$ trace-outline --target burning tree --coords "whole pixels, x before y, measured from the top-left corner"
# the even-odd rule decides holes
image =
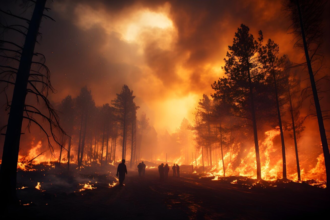
[[[286,57],[284,56],[280,57],[278,56],[279,52],[279,47],[273,40],[269,39],[266,44],[266,45],[259,47],[258,59],[262,66],[262,71],[264,71],[265,76],[270,88],[272,87],[274,88],[274,92],[277,114],[278,124],[280,131],[282,150],[283,172],[283,179],[287,179],[286,162],[285,145],[283,128],[282,123],[281,110],[280,110],[284,103],[283,99],[283,95],[288,93],[286,88],[285,88],[288,83],[288,76],[284,70],[283,72],[283,64],[285,63]]]
[[[122,158],[125,159],[126,157],[126,148],[127,136],[127,132],[129,125],[133,120],[136,115],[136,106],[134,102],[135,95],[134,97],[133,95],[133,91],[129,89],[128,85],[124,85],[120,94],[117,94],[117,98],[116,99],[112,101],[112,103],[115,109],[115,112],[116,118],[120,124],[122,129],[123,142],[122,143]]]
[[[206,148],[207,152],[206,154],[210,154],[209,155],[208,161],[210,166],[212,166],[212,145],[216,142],[216,138],[214,130],[215,127],[213,115],[213,105],[212,101],[208,96],[204,94],[202,99],[199,101],[198,106],[198,111],[197,116],[201,117],[200,118],[196,127],[197,131],[196,129],[198,135],[202,142],[204,147]],[[203,159],[205,159],[204,154],[203,155]]]
[[[108,162],[109,144],[109,140],[113,126],[114,120],[114,109],[112,106],[111,108],[109,104],[104,104],[101,110],[102,120],[102,130],[103,128],[102,135],[102,145],[101,154],[101,164],[103,164],[103,158],[104,152],[103,154],[104,148],[104,142],[106,143],[105,156],[105,160],[106,164]]]
[[[137,122],[138,126],[138,132],[139,130],[136,141],[137,142],[137,146],[136,153],[137,154],[136,159],[140,159],[141,157],[141,148],[142,138],[143,140],[145,130],[148,129],[149,125],[149,120],[146,115],[147,114],[143,113],[140,118]]]
[[[252,120],[255,146],[257,169],[257,178],[261,180],[261,168],[259,150],[257,127],[256,111],[255,106],[255,92],[264,79],[263,74],[258,71],[258,64],[255,58],[259,49],[260,43],[254,39],[253,35],[249,33],[249,28],[242,24],[236,33],[233,41],[233,45],[229,47],[229,52],[227,52],[227,60],[225,57],[225,64],[224,68],[226,76],[218,80],[219,81],[212,86],[218,92],[226,94],[226,96],[230,97],[232,109],[236,116]],[[258,39],[261,40],[262,36]]]
[[[71,146],[71,141],[74,129],[74,125],[75,119],[74,114],[75,116],[75,110],[74,101],[71,96],[67,96],[67,97],[63,99],[59,107],[59,110],[61,123],[64,129],[68,135],[68,144],[67,155],[68,171],[70,168]],[[61,162],[61,157],[60,160],[59,162]]]
[[[326,134],[318,93],[313,71],[312,62],[317,56],[322,44],[323,38],[323,20],[324,11],[325,7],[328,2],[327,0],[287,0],[285,5],[291,17],[293,33],[297,36],[297,41],[295,45],[304,49],[305,56],[312,89],[313,99],[314,101],[319,128],[322,145],[327,177],[327,185],[330,181],[330,157],[327,139]]]
[[[86,88],[88,87],[83,87],[80,92],[79,96],[75,99],[77,111],[80,119],[79,143],[78,146],[78,153],[77,157],[78,161],[78,167],[82,166],[82,161],[84,153],[85,146],[86,132],[88,126],[88,122],[90,122],[91,114],[92,116],[94,109],[95,111],[95,103],[92,97],[91,93],[92,92]]]
[[[38,37],[41,20],[45,16],[44,11],[50,9],[45,7],[46,0],[38,0],[34,1],[26,1],[27,4],[34,3],[34,11],[30,20],[20,16],[15,15],[10,12],[0,10],[1,13],[21,21],[27,22],[28,26],[17,24],[3,26],[5,29],[14,31],[26,38],[23,47],[9,40],[0,40],[3,44],[1,51],[4,55],[2,57],[17,63],[12,66],[8,65],[1,65],[1,82],[7,83],[6,89],[10,85],[14,86],[11,102],[8,101],[9,114],[8,123],[6,127],[6,133],[2,159],[2,163],[0,175],[1,200],[7,203],[17,202],[16,195],[16,173],[22,125],[24,119],[28,120],[28,127],[33,123],[40,127],[47,137],[49,145],[52,148],[50,137],[58,144],[60,144],[55,135],[56,128],[63,134],[65,133],[60,126],[57,114],[48,99],[48,92],[53,90],[50,80],[50,72],[45,63],[45,58],[42,54],[34,52],[35,45]],[[45,113],[34,105],[26,102],[26,97],[31,95],[36,98],[37,102],[41,102],[46,108],[47,112]],[[41,125],[38,119],[43,118],[49,125],[49,131]],[[37,61],[34,59],[41,56],[41,60]]]

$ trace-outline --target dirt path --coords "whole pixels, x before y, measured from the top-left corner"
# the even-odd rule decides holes
[[[34,203],[25,207],[20,207],[12,210],[2,219],[71,219],[96,219],[210,219],[291,219],[296,218],[327,219],[325,214],[329,215],[328,210],[330,198],[322,191],[304,192],[274,188],[258,190],[245,189],[236,185],[226,184],[198,178],[197,176],[187,175],[178,179],[171,177],[165,182],[159,181],[156,171],[148,171],[145,178],[141,179],[135,174],[128,175],[125,181],[126,186],[122,187],[118,186],[111,188],[105,183],[99,183],[96,190],[87,190],[81,193],[63,194],[58,194],[54,197],[42,195],[33,198]]]

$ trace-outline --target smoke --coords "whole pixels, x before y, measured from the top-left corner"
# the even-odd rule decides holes
[[[169,1],[161,0],[126,0],[118,1],[96,0],[91,1],[83,0],[78,1],[58,0],[47,3],[53,10],[49,13],[57,22],[44,19],[41,28],[42,38],[35,50],[46,55],[48,65],[52,73],[52,83],[57,91],[49,97],[55,105],[68,95],[76,97],[83,86],[87,86],[91,91],[97,107],[112,101],[125,83],[135,92],[139,115],[144,111],[150,119],[151,128],[147,131],[144,146],[145,157],[156,158],[160,154],[163,160],[168,146],[175,152],[175,146],[185,149],[172,140],[185,117],[192,124],[194,120],[193,112],[203,94],[209,94],[213,92],[210,85],[222,75],[223,59],[241,22],[250,27],[252,33],[256,36],[259,30],[263,31],[265,39],[272,38],[280,47],[280,54],[286,54],[295,63],[304,62],[303,51],[293,47],[294,37],[288,34],[290,22],[282,9],[281,1],[245,0],[226,1],[174,0]],[[303,136],[299,141],[304,166],[308,169],[309,164],[315,164],[320,151],[318,147],[319,140],[315,118],[306,121],[307,126]],[[46,141],[40,129],[34,128],[29,135],[25,129],[26,134],[22,136],[22,153],[28,153],[32,139]],[[309,86],[306,70],[301,69],[302,87]],[[305,115],[309,113],[310,104],[306,103],[302,111]],[[325,110],[328,106],[329,99],[327,95],[322,101]],[[6,123],[6,117],[0,117],[1,126]],[[320,71],[318,78],[324,76],[326,71]],[[194,143],[188,142],[189,147],[194,148]],[[260,131],[262,137],[267,128]],[[275,139],[275,145],[279,147],[279,141]],[[1,107],[4,99],[1,95]],[[286,138],[290,144],[292,139]],[[8,3],[6,7],[13,7]],[[329,48],[328,42],[325,48]]]

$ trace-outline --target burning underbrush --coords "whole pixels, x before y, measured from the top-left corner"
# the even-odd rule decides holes
[[[115,174],[116,169],[114,166],[110,165],[103,167],[82,167],[80,170],[76,168],[74,164],[70,167],[70,171],[67,171],[67,167],[63,164],[45,163],[40,164],[30,164],[28,170],[24,169],[25,170],[18,169],[17,174],[17,192],[18,196],[21,200],[21,205],[26,206],[34,205],[39,202],[43,203],[48,205],[49,201],[56,197],[62,197],[84,195],[90,191],[117,186],[118,180]]]
[[[285,189],[283,188],[301,189],[305,189],[313,187],[313,188],[317,188],[326,189],[326,182],[317,180],[313,180],[295,181],[287,179],[287,180],[280,179],[270,180],[258,180],[255,178],[243,176],[231,176],[225,177],[217,175],[213,175],[213,173],[209,172],[204,172],[201,170],[200,174],[196,169],[193,174],[197,175],[199,179],[210,181],[218,182],[221,184],[230,184],[249,189],[260,189],[273,188],[275,187]]]

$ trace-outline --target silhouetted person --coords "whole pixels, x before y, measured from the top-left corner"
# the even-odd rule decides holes
[[[164,178],[164,165],[162,162],[162,164],[158,166],[160,177],[161,182]]]
[[[177,176],[176,175],[176,165],[174,164],[172,168],[173,172],[173,177]]]
[[[172,169],[173,173],[173,177],[177,176],[176,175],[176,167],[174,163]]]
[[[142,165],[141,163],[142,167],[142,174],[144,177],[145,173],[145,170],[146,166],[142,160]]]
[[[168,179],[169,167],[167,163],[164,168],[164,173],[165,179]]]
[[[117,169],[117,173],[116,176],[119,177],[119,182],[122,187],[123,183],[123,182],[125,178],[125,174],[127,174],[127,169],[125,164],[125,160],[123,159],[122,158],[122,163],[119,164]]]
[[[137,167],[138,169],[139,177],[141,177],[143,171],[143,167],[142,163],[139,163]]]
[[[180,168],[178,164],[177,163],[176,168],[177,176],[180,177]]]

